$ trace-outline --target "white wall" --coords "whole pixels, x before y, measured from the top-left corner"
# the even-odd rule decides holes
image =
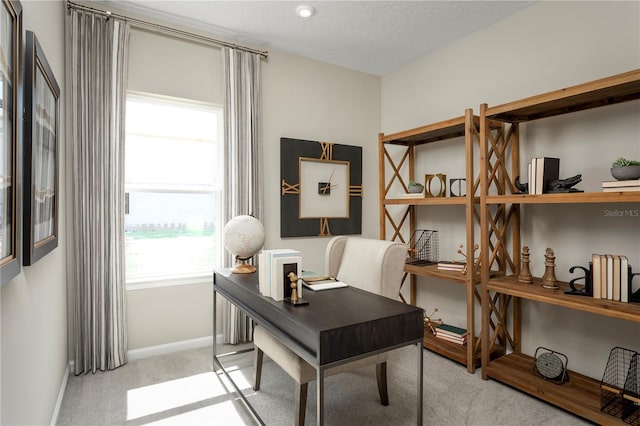
[[[329,237],[299,238],[280,238],[280,138],[285,137],[363,146],[363,182],[364,186],[362,236],[378,238],[378,226],[377,136],[380,120],[380,78],[374,76],[271,50],[263,69],[263,105],[264,177],[266,248],[291,248],[300,250],[303,257],[303,268],[319,272],[324,271],[324,253]]]
[[[67,241],[66,234],[66,205],[67,193],[64,179],[67,148],[64,125],[65,121],[64,26],[64,2],[22,1],[24,30],[34,30],[61,89],[60,113],[61,125],[59,152],[60,157],[59,228],[59,244],[57,248],[31,266],[23,267],[22,273],[7,284],[1,289],[0,382],[0,423],[8,425],[27,424],[50,424],[60,388],[65,376],[68,359],[67,353],[66,252]]]
[[[640,2],[541,2],[382,78],[382,131],[389,133],[463,115],[465,108],[472,108],[478,114],[480,102],[495,105],[635,69],[640,68]],[[601,180],[611,180],[608,167],[620,155],[640,160],[640,101],[524,124],[521,133],[521,171],[531,157],[547,155],[561,158],[561,178],[581,173],[584,180],[577,186],[587,191],[599,191]],[[640,217],[611,217],[606,212],[617,209],[640,209],[638,205],[598,205],[522,206],[523,228],[522,243],[531,246],[532,273],[541,277],[544,272],[544,249],[549,246],[555,250],[558,279],[571,280],[568,270],[573,265],[587,265],[592,252],[626,254],[636,270],[640,269]],[[640,325],[536,303],[523,302],[523,352],[532,354],[539,345],[567,354],[571,369],[600,379],[610,349],[617,345],[638,351],[640,347]],[[430,312],[435,306],[445,321],[465,326],[464,289],[436,280],[420,279],[418,283],[418,304]],[[464,241],[463,225],[464,212],[453,207],[430,207],[418,209],[422,219],[418,225],[440,230],[440,258],[456,258],[455,247]],[[460,161],[460,151],[448,149],[446,144],[435,144],[426,154],[437,153],[438,162],[425,160],[416,167],[417,174],[444,172],[463,177],[464,163]]]

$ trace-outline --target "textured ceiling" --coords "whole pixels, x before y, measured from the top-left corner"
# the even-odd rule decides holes
[[[272,1],[168,1],[164,0],[124,1],[99,1],[104,8],[110,4],[125,12],[134,12],[202,30],[226,40],[267,50],[274,49],[380,76],[387,74],[429,53],[494,23],[537,2],[535,1]],[[306,4],[315,7],[315,16],[303,20],[295,14],[296,6]]]

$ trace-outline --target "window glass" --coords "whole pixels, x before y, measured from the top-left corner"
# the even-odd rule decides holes
[[[222,110],[217,106],[170,98],[134,93],[129,93],[127,99],[125,166],[125,190],[126,194],[125,237],[126,272],[128,283],[165,279],[209,275],[214,267],[220,265],[220,209],[221,203],[219,166],[222,125]]]

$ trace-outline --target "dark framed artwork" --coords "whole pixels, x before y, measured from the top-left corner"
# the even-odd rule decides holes
[[[26,31],[24,105],[24,174],[23,265],[31,265],[58,246],[58,190],[59,105],[60,89],[34,32]]]
[[[22,38],[22,7],[19,1],[1,0],[0,11],[0,169],[0,285],[4,285],[20,273],[20,218],[21,196],[19,188],[20,180],[21,131],[22,103],[19,95],[21,90],[20,65]]]
[[[281,138],[280,148],[281,162],[281,237],[299,237],[361,234],[363,185],[362,180],[362,147],[288,138]]]

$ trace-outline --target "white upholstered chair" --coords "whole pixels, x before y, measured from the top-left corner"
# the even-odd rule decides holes
[[[405,245],[388,241],[351,237],[339,236],[331,239],[327,247],[325,260],[326,274],[355,287],[394,299],[398,299],[407,252]],[[316,370],[309,364],[285,346],[260,326],[256,326],[254,333],[255,358],[254,384],[253,389],[257,391],[260,387],[263,353],[267,355],[296,381],[296,425],[304,425],[308,383],[316,379]],[[382,405],[388,405],[386,370],[388,353],[382,353],[328,369],[325,373],[325,377],[342,372],[371,365],[376,365],[378,389]]]

